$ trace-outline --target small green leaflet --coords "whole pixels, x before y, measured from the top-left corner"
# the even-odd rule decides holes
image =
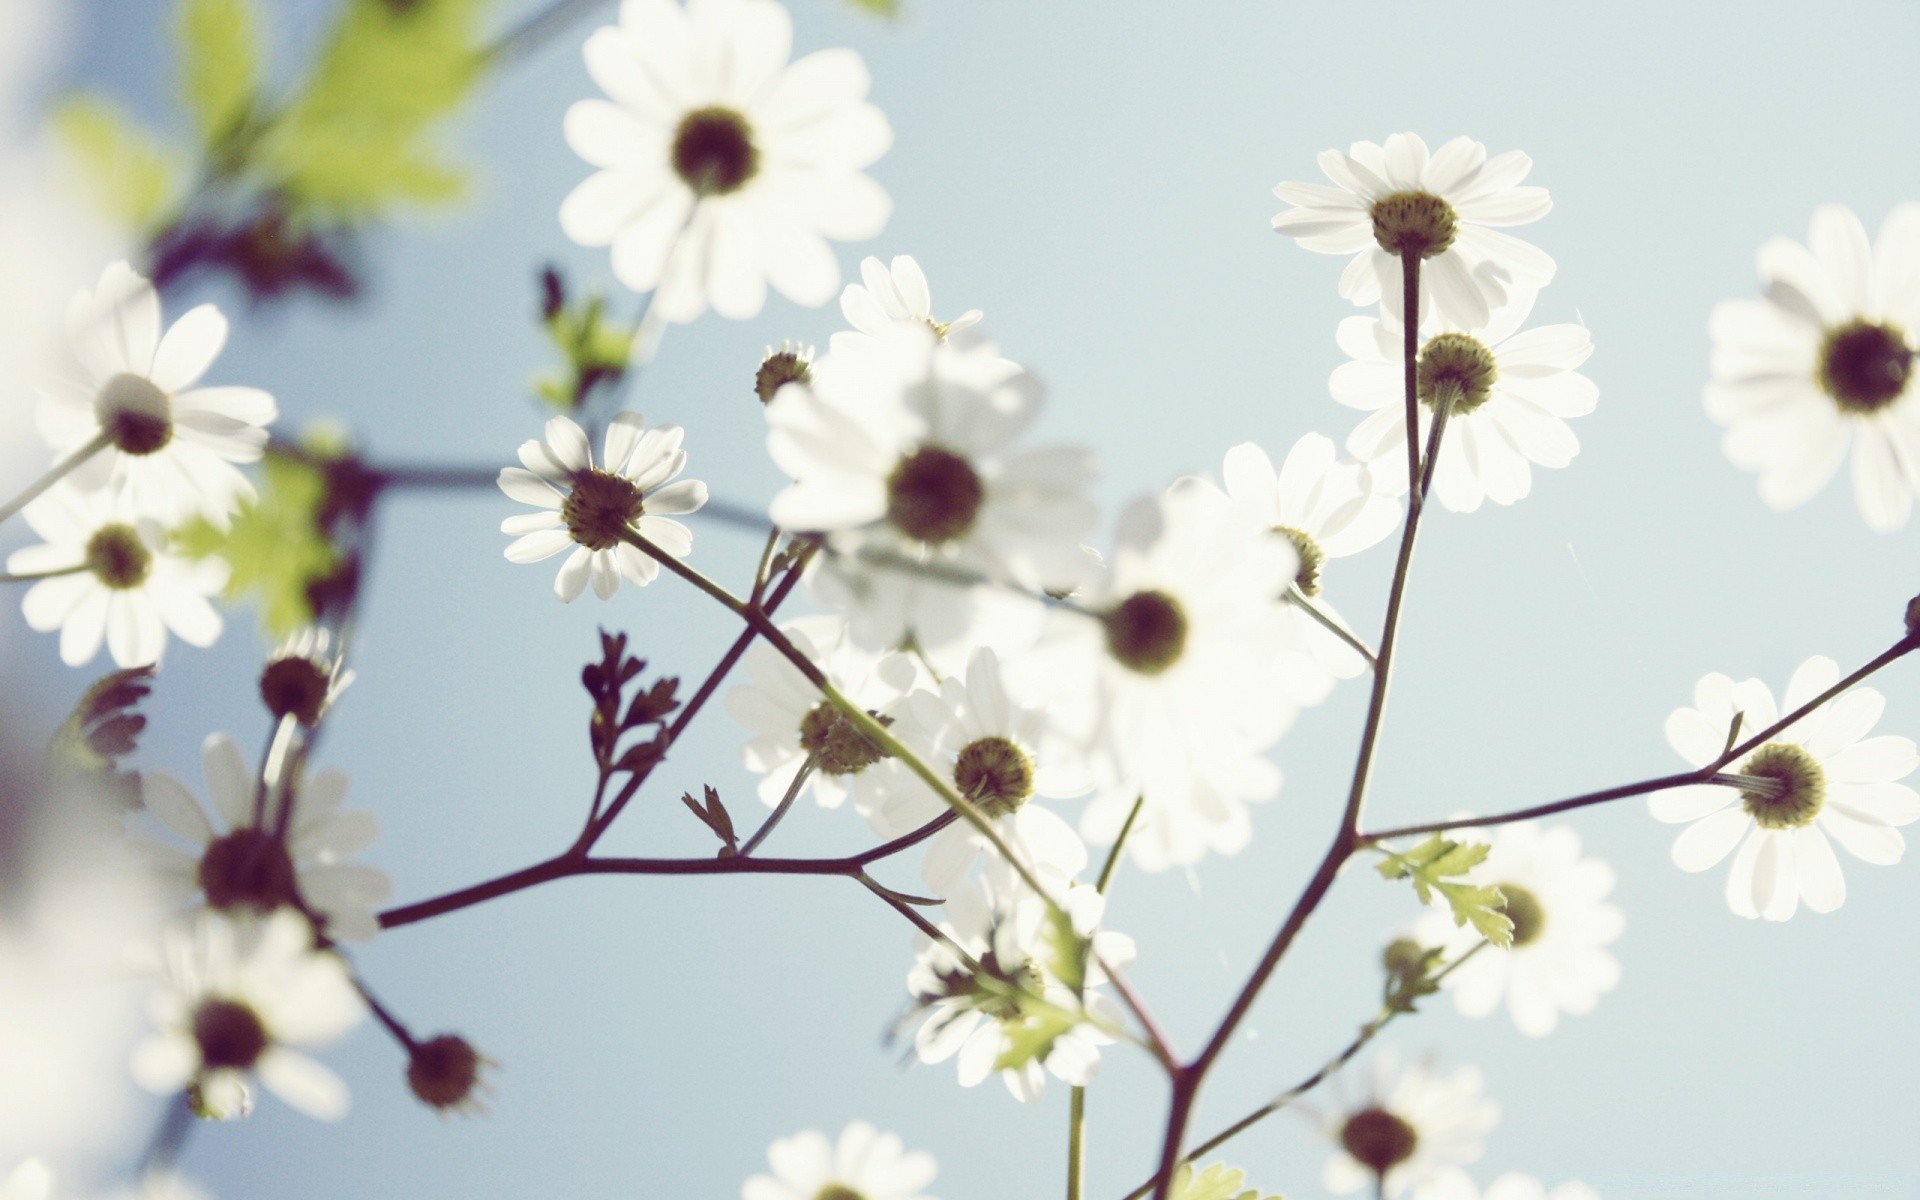
[[[1023,993],[1020,998],[1021,1015],[1001,1021],[1001,1031],[1007,1042],[995,1063],[995,1070],[1017,1070],[1030,1062],[1043,1061],[1051,1052],[1056,1041],[1069,1032],[1079,1023],[1078,1014]]]
[[[1217,1163],[1196,1174],[1193,1163],[1183,1163],[1175,1175],[1170,1194],[1173,1200],[1284,1200],[1279,1194],[1262,1194],[1257,1188],[1246,1188],[1244,1172],[1221,1163]]]
[[[259,88],[260,44],[258,15],[253,0],[181,0],[176,25],[184,98],[205,146],[211,150],[219,147],[246,118]]]
[[[176,532],[175,539],[182,552],[197,559],[216,554],[226,559],[231,572],[225,594],[232,601],[253,593],[260,598],[264,623],[274,634],[285,634],[313,620],[309,586],[327,577],[336,565],[337,551],[319,528],[319,514],[326,495],[326,478],[320,469],[285,455],[269,453],[262,462],[262,486],[256,499],[244,502],[224,532],[203,519],[195,519]]]
[[[175,190],[174,173],[164,146],[114,102],[95,94],[84,94],[67,101],[52,115],[51,124],[58,137],[76,157],[94,190],[102,211],[140,232],[160,224]]]
[[[1382,877],[1391,880],[1410,878],[1422,904],[1430,903],[1436,890],[1450,904],[1457,925],[1470,924],[1495,947],[1505,948],[1511,944],[1512,922],[1503,912],[1504,898],[1497,888],[1451,880],[1446,877],[1463,875],[1485,859],[1489,849],[1487,843],[1454,841],[1436,833],[1426,841],[1403,854],[1379,847],[1385,857],[1377,868]]]

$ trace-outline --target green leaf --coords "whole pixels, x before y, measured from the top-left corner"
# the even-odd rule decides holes
[[[1064,912],[1053,910],[1048,913],[1045,940],[1046,965],[1052,977],[1078,994],[1085,986],[1087,967],[1092,951],[1091,941],[1079,935]]]
[[[1020,1016],[1001,1020],[1001,1031],[1007,1042],[995,1062],[995,1070],[1013,1070],[1046,1058],[1059,1038],[1072,1030],[1080,1022],[1077,1013],[1023,994]]]
[[[552,267],[542,274],[546,295],[541,318],[551,341],[564,359],[565,369],[537,377],[533,388],[550,406],[571,411],[584,406],[598,388],[618,383],[627,370],[638,325],[611,320],[605,312],[605,298],[595,294],[578,301],[567,300],[564,282]]]
[[[1451,907],[1457,927],[1470,924],[1495,947],[1506,948],[1512,944],[1513,923],[1504,911],[1505,899],[1497,887],[1471,885],[1460,883],[1441,883],[1436,885]]]
[[[1390,944],[1381,955],[1386,977],[1383,993],[1383,1005],[1389,1012],[1410,1013],[1415,1011],[1418,999],[1438,991],[1439,985],[1435,977],[1443,963],[1444,949],[1440,947],[1424,947],[1411,939],[1401,937]]]
[[[853,7],[871,15],[889,18],[897,16],[901,9],[900,0],[845,0]]]
[[[1512,924],[1502,910],[1504,899],[1496,888],[1447,881],[1448,877],[1462,876],[1485,859],[1491,846],[1483,842],[1457,842],[1437,833],[1411,850],[1401,854],[1381,848],[1385,857],[1376,869],[1388,880],[1410,878],[1422,903],[1431,903],[1437,890],[1451,908],[1457,925],[1471,924],[1494,945],[1503,948],[1511,944]]]
[[[257,594],[262,606],[262,617],[270,632],[284,635],[314,619],[308,588],[333,572],[338,553],[321,531],[319,517],[326,492],[325,476],[320,468],[281,454],[270,454],[263,462],[263,480],[258,498],[243,503],[225,532],[199,518],[177,530],[174,540],[183,552],[192,557],[222,556],[231,568],[225,595],[230,601]]]
[[[243,121],[258,91],[261,53],[258,16],[252,0],[181,0],[176,24],[185,99],[203,141],[209,149],[218,148]]]
[[[104,212],[141,232],[156,226],[163,217],[174,190],[173,171],[163,144],[115,103],[96,94],[84,94],[67,101],[54,112],[50,121],[58,137],[73,152],[98,194]]]
[[[1284,1200],[1279,1194],[1262,1195],[1258,1189],[1245,1187],[1244,1172],[1221,1163],[1215,1164],[1196,1174],[1193,1163],[1183,1163],[1175,1175],[1171,1191],[1172,1200]]]
[[[349,0],[306,85],[267,135],[259,156],[264,170],[299,201],[336,217],[374,214],[399,203],[443,204],[457,198],[465,187],[465,173],[441,160],[429,141],[437,126],[464,102],[484,68],[476,31],[483,0],[416,0],[404,5],[385,0]]]

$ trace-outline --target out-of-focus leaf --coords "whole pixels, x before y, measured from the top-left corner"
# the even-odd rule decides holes
[[[900,0],[846,0],[852,7],[872,15],[890,18],[898,15],[901,7]]]
[[[1001,1030],[1005,1043],[994,1065],[995,1070],[1012,1070],[1021,1068],[1030,1062],[1042,1062],[1051,1052],[1056,1041],[1069,1032],[1080,1022],[1076,1013],[1058,1006],[1023,996],[1019,1016],[1001,1020]]]
[[[583,407],[598,388],[615,384],[624,376],[630,358],[637,326],[616,321],[605,314],[605,298],[594,294],[577,301],[569,300],[564,280],[552,266],[543,270],[541,319],[553,343],[565,360],[565,370],[542,375],[534,381],[534,392],[553,407],[570,411]]]
[[[483,67],[476,34],[483,0],[415,0],[402,6],[386,0],[349,0],[307,83],[268,134],[257,157],[262,169],[302,203],[339,217],[365,216],[400,203],[438,204],[456,199],[464,186],[464,172],[442,161],[430,141],[434,128],[466,99]]]
[[[232,600],[255,594],[261,602],[263,620],[272,633],[283,635],[312,622],[314,616],[309,589],[333,573],[338,553],[322,531],[319,516],[327,492],[323,470],[285,455],[269,454],[263,462],[263,480],[258,498],[244,503],[225,532],[198,518],[178,530],[175,540],[184,553],[197,558],[217,553],[228,562],[231,572],[225,595]]]
[[[1246,1188],[1244,1172],[1221,1163],[1213,1164],[1197,1174],[1192,1163],[1184,1163],[1176,1173],[1171,1190],[1172,1200],[1283,1200],[1278,1194],[1262,1195],[1258,1189]]]
[[[104,97],[87,93],[67,101],[52,115],[52,125],[60,139],[75,155],[96,191],[105,212],[139,231],[155,226],[163,216],[174,187],[172,168],[162,144],[120,107]]]
[[[185,100],[206,147],[217,149],[243,120],[257,93],[260,73],[260,40],[254,0],[181,0],[176,23]]]

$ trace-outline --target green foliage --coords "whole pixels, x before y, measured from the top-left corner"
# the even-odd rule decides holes
[[[1048,913],[1045,935],[1046,964],[1053,977],[1078,994],[1084,989],[1088,964],[1092,951],[1091,943],[1074,929],[1070,918],[1063,911],[1053,910]]]
[[[596,294],[577,301],[569,299],[559,273],[550,268],[543,272],[542,324],[564,360],[565,368],[539,376],[534,383],[535,392],[547,403],[565,412],[583,407],[596,388],[619,381],[626,371],[637,326],[607,319],[604,297]]]
[[[244,120],[254,103],[259,88],[261,48],[255,0],[182,0],[176,22],[184,98],[205,146],[216,154]]]
[[[1496,887],[1480,886],[1450,879],[1465,874],[1485,858],[1489,849],[1486,843],[1454,841],[1438,833],[1404,854],[1380,848],[1385,857],[1376,869],[1388,880],[1410,878],[1422,903],[1430,903],[1436,890],[1450,905],[1457,925],[1472,924],[1493,946],[1505,948],[1511,944],[1513,922],[1503,913],[1504,898]]]
[[[871,15],[888,18],[896,17],[901,11],[901,0],[845,0],[853,7]]]
[[[225,532],[201,518],[188,523],[175,533],[177,546],[192,558],[218,555],[226,560],[231,572],[225,594],[230,601],[256,594],[261,603],[263,620],[271,632],[282,635],[311,622],[314,615],[310,589],[328,578],[337,566],[338,552],[322,530],[322,515],[328,492],[326,473],[319,467],[283,454],[270,454],[263,460],[262,485],[258,497],[243,504]]]
[[[1438,947],[1427,948],[1410,939],[1402,938],[1390,943],[1383,953],[1382,960],[1386,975],[1383,991],[1383,1008],[1390,1013],[1410,1013],[1415,1011],[1418,1000],[1439,990],[1437,975],[1443,964],[1444,950]]]
[[[1021,1006],[1019,1015],[1001,1020],[1001,1028],[1006,1044],[995,1063],[995,1070],[1018,1069],[1031,1062],[1043,1061],[1052,1050],[1055,1042],[1074,1028],[1080,1019],[1077,1013],[1034,997],[1024,991],[1016,997]]]
[[[350,0],[303,88],[265,136],[259,152],[261,168],[301,204],[343,219],[377,212],[399,203],[442,204],[457,198],[466,183],[463,172],[441,161],[428,136],[467,96],[485,67],[477,42],[477,19],[484,0],[417,0],[403,5],[384,0]]]
[[[58,138],[72,151],[97,193],[104,212],[142,232],[156,225],[164,216],[175,189],[174,173],[162,144],[115,103],[100,95],[83,94],[63,103],[50,119]]]
[[[1174,1178],[1171,1191],[1172,1200],[1284,1200],[1277,1194],[1262,1195],[1258,1189],[1245,1187],[1244,1172],[1221,1163],[1215,1164],[1196,1174],[1193,1164],[1189,1162],[1181,1165]]]

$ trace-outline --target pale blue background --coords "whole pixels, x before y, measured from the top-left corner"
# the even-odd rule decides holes
[[[1051,385],[1041,436],[1096,446],[1107,510],[1252,438],[1278,456],[1309,429],[1343,437],[1356,418],[1327,399],[1340,260],[1309,254],[1268,230],[1275,181],[1316,179],[1317,150],[1406,128],[1529,151],[1557,209],[1528,233],[1561,264],[1536,319],[1587,322],[1601,408],[1576,424],[1583,454],[1514,508],[1435,516],[1421,547],[1372,813],[1382,823],[1511,806],[1676,769],[1660,723],[1709,669],[1781,683],[1809,653],[1858,663],[1887,645],[1920,578],[1920,527],[1890,538],[1866,532],[1842,480],[1799,512],[1772,514],[1724,458],[1699,402],[1712,304],[1753,292],[1752,251],[1771,235],[1802,236],[1814,205],[1842,200],[1870,223],[1920,192],[1916,16],[1906,3],[1046,4],[913,1],[898,23],[874,23],[825,0],[795,0],[799,50],[850,44],[865,56],[897,144],[874,171],[898,206],[884,237],[841,254],[913,252],[927,268],[940,314],[979,305],[1005,348]],[[360,958],[383,995],[420,1030],[461,1029],[502,1062],[488,1119],[440,1122],[400,1089],[395,1048],[371,1025],[329,1056],[354,1087],[355,1113],[331,1128],[268,1101],[248,1124],[200,1131],[185,1165],[225,1198],[733,1196],[774,1137],[866,1117],[940,1157],[942,1198],[1059,1195],[1066,1091],[1023,1109],[996,1084],[962,1092],[948,1067],[904,1067],[883,1036],[902,1008],[911,934],[896,916],[844,880],[615,880],[565,882],[382,938]],[[1391,1034],[1403,1050],[1481,1066],[1506,1113],[1479,1172],[1586,1178],[1613,1199],[1920,1195],[1918,862],[1887,870],[1847,861],[1847,906],[1774,927],[1731,917],[1714,875],[1684,876],[1666,858],[1673,833],[1634,800],[1574,817],[1584,844],[1616,865],[1628,921],[1621,988],[1545,1042],[1436,1006]],[[371,857],[417,899],[545,857],[576,830],[591,782],[577,674],[600,623],[626,627],[661,667],[698,679],[732,629],[673,582],[563,609],[550,596],[551,569],[507,565],[496,525],[514,506],[484,493],[396,500],[382,515],[356,683],[321,750],[387,830]],[[368,300],[351,310],[309,301],[251,315],[231,290],[208,291],[239,319],[219,376],[274,390],[287,424],[339,416],[380,459],[502,464],[538,426],[526,381],[548,361],[531,316],[538,263],[610,283],[604,255],[569,246],[554,212],[586,170],[558,135],[565,107],[594,92],[577,57],[589,21],[490,84],[456,142],[483,173],[475,201],[455,215],[376,234]],[[1353,685],[1299,723],[1277,753],[1290,778],[1242,857],[1206,863],[1201,880],[1122,874],[1112,920],[1141,941],[1137,983],[1189,1052],[1208,1032],[1326,841],[1365,699]],[[1315,919],[1205,1094],[1196,1130],[1210,1130],[1305,1073],[1372,1011],[1375,947],[1415,910],[1408,894],[1357,874]],[[748,383],[762,345],[788,335],[824,343],[839,317],[773,301],[758,320],[673,329],[636,405],[687,427],[693,472],[725,497],[759,505],[777,485]],[[197,742],[214,728],[261,740],[250,675],[261,647],[243,615],[217,649],[170,654],[146,755],[197,781]],[[711,781],[749,815],[737,731],[716,705],[607,843],[617,852],[702,853],[704,836],[674,797]],[[176,129],[158,0],[87,0],[76,81],[103,87]],[[1157,1144],[1163,1088],[1143,1056],[1117,1051],[1091,1096],[1092,1196],[1114,1197],[1140,1179]],[[1228,1155],[1265,1188],[1314,1198],[1323,1151],[1297,1116],[1246,1134]],[[1362,628],[1376,627],[1390,550],[1333,568],[1331,593]],[[856,817],[806,810],[777,839],[796,854],[862,845]],[[697,561],[724,579],[749,571],[757,538],[702,524]],[[1888,731],[1920,734],[1920,677],[1911,665],[1887,673]],[[287,66],[324,26],[327,2],[274,5]],[[61,710],[84,683],[41,638],[22,657]]]

